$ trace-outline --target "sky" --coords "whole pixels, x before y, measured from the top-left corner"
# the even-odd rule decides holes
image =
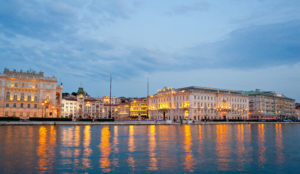
[[[13,0],[7,1],[1,0],[0,11],[0,70],[4,68],[43,71],[46,76],[54,76],[63,84],[63,92],[71,92],[76,91],[80,85],[92,96],[100,96],[109,95],[109,74],[112,73],[113,83],[112,92],[114,96],[138,97],[147,96],[147,78],[149,78],[150,95],[165,86],[176,88],[191,86],[200,86],[227,89],[242,90],[250,90],[261,89],[281,93],[300,102],[300,0],[184,0],[69,0]]]

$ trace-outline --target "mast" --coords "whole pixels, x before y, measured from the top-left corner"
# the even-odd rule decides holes
[[[149,102],[150,104],[149,99],[149,77],[147,77],[147,96],[146,100],[147,104],[147,119],[149,119]]]
[[[109,118],[111,118],[111,112],[112,114],[111,105],[112,105],[111,98],[112,100],[111,96],[112,82],[112,76],[110,72],[110,99],[109,112]]]

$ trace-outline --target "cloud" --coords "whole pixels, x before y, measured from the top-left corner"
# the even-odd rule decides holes
[[[181,48],[174,51],[168,51],[168,46],[163,45],[162,50],[150,48],[142,44],[127,44],[138,37],[133,35],[124,40],[117,37],[106,36],[111,24],[121,21],[128,27],[126,31],[121,27],[116,30],[125,34],[130,31],[138,32],[132,24],[136,24],[134,20],[130,21],[137,12],[141,2],[136,0],[128,1],[117,0],[103,1],[88,0],[84,1],[75,0],[59,1],[30,1],[12,0],[0,5],[0,57],[1,61],[0,68],[6,67],[27,69],[31,68],[37,71],[44,71],[50,75],[54,75],[64,82],[66,91],[72,90],[82,82],[86,84],[89,89],[95,93],[108,79],[109,73],[113,73],[114,80],[118,81],[119,89],[123,88],[122,83],[127,84],[128,91],[134,85],[134,81],[142,82],[145,76],[154,76],[161,81],[162,86],[172,82],[165,79],[177,80],[170,72],[177,74],[185,74],[194,77],[193,73],[188,74],[184,72],[191,71],[198,73],[204,73],[200,69],[216,72],[220,69],[233,70],[249,69],[254,71],[261,68],[295,64],[299,62],[300,48],[300,21],[296,20],[274,24],[252,25],[235,30],[229,34],[221,41],[198,44],[188,48],[181,47],[181,43],[173,43]],[[159,21],[160,16],[156,16],[154,26],[151,22],[152,11],[148,9],[147,13],[141,15],[148,16],[149,21],[140,21],[139,26],[149,22],[145,27],[149,33],[142,31],[141,39],[146,40],[150,37],[155,37],[149,45],[154,45],[158,42],[169,39],[166,32],[174,29],[167,25],[172,22],[181,25],[187,18],[183,16],[172,16],[172,21],[169,21],[169,16],[162,16],[168,20]],[[193,3],[181,3],[177,6],[161,4],[165,7],[174,7],[171,14],[188,14],[192,12],[201,11],[212,7],[201,1]],[[172,37],[178,37],[182,42],[189,43],[187,31],[199,31],[197,30],[187,30],[184,26],[179,28]],[[190,18],[191,24],[187,27],[196,27],[197,22]],[[165,30],[162,30],[159,25],[163,22],[167,22]],[[195,32],[188,36],[207,34],[203,32]],[[167,73],[169,77],[162,76]],[[171,25],[175,28],[179,25]],[[151,27],[156,28],[153,32]],[[160,10],[165,12],[165,8]],[[97,85],[97,89],[92,88]]]
[[[202,44],[187,50],[187,56],[190,63],[203,67],[211,67],[209,68],[217,67],[240,68],[251,68],[275,66],[283,64],[292,64],[300,62],[300,20],[257,26],[253,26],[236,30],[230,33],[224,40],[208,44]]]

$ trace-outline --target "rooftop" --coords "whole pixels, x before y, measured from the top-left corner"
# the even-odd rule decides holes
[[[260,89],[256,89],[255,91],[243,91],[242,93],[246,95],[261,95],[273,97],[282,98],[286,99],[295,100],[290,98],[289,98],[282,94],[279,94],[275,92],[271,91],[264,91]]]
[[[22,71],[24,70],[17,71],[16,69],[12,70],[10,70],[7,68],[5,68],[3,72],[4,73],[0,73],[1,76],[12,77],[18,78],[35,79],[53,80],[57,80],[56,79],[53,75],[53,77],[46,77],[44,76],[44,72],[38,72],[38,73],[32,70]]]
[[[190,86],[188,87],[180,88],[176,89],[180,91],[182,90],[189,91],[202,91],[214,93],[220,93],[227,94],[225,93],[241,94],[241,91],[232,90],[222,89],[212,88],[197,86]]]

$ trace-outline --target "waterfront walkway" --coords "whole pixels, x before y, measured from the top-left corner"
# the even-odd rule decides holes
[[[31,121],[0,121],[0,126],[5,125],[180,125],[180,123],[169,122],[163,121],[124,121],[104,122],[99,122],[79,121]],[[208,124],[272,124],[276,123],[289,124],[300,124],[300,122],[211,122],[207,122],[183,123],[184,124],[190,124],[195,125],[199,124],[203,125]]]

